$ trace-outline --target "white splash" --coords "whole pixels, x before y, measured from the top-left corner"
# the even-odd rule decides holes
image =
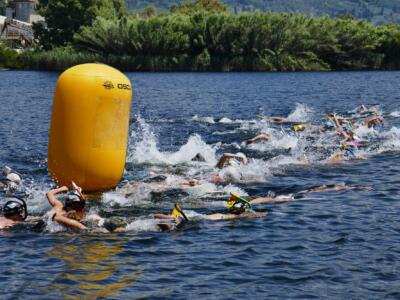
[[[374,127],[368,128],[368,126],[361,126],[354,130],[354,132],[355,134],[360,137],[363,137],[371,135],[377,135],[377,131],[373,128]]]
[[[144,183],[143,186],[138,186],[134,188],[129,189],[129,187],[125,187],[124,189],[117,189],[116,191],[112,191],[103,193],[101,201],[108,206],[112,207],[117,206],[128,207],[134,205],[140,205],[147,204],[151,198],[151,189],[147,187]]]
[[[206,183],[199,185],[195,186],[185,189],[185,190],[190,196],[195,197],[201,197],[207,194],[209,194],[217,190],[217,186],[215,184],[211,183]]]
[[[300,103],[296,103],[296,107],[294,111],[288,115],[287,120],[290,122],[306,122],[310,121],[313,110],[309,108],[304,104]]]
[[[207,164],[216,164],[216,159],[215,155],[216,149],[211,146],[206,144],[199,135],[195,134],[190,136],[186,144],[182,146],[177,152],[160,152],[157,146],[157,139],[146,122],[142,119],[138,118],[139,128],[132,131],[133,140],[137,140],[130,147],[129,153],[127,161],[129,162],[142,163],[165,164],[174,165],[189,162],[197,155],[201,155]]]
[[[394,127],[392,127],[389,131],[384,134],[384,135],[386,139],[382,144],[381,148],[381,151],[399,151],[400,149],[400,128]]]
[[[46,196],[46,192],[51,189],[51,187],[47,185],[39,185],[33,182],[28,185],[24,187],[26,188],[26,193],[29,195],[26,201],[28,208],[29,214],[38,215],[42,214],[50,210],[51,206],[48,201]]]
[[[153,232],[161,231],[157,224],[159,221],[155,219],[137,219],[130,223],[129,223],[125,229],[125,231],[130,232],[148,232],[155,231]]]
[[[248,196],[247,192],[245,190],[238,187],[234,185],[230,184],[223,187],[223,191],[227,193],[228,198],[230,193],[234,193],[240,196]]]
[[[248,164],[244,164],[232,165],[224,168],[218,172],[219,177],[225,182],[262,182],[267,180],[271,175],[267,162],[260,159],[251,159]]]
[[[191,120],[197,122],[212,124],[215,124],[215,122],[213,118],[211,117],[200,117],[197,115],[196,115],[192,117]]]

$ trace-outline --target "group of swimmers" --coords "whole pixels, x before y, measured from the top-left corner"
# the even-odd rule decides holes
[[[19,223],[26,222],[36,223],[34,228],[44,227],[47,222],[55,222],[69,228],[77,230],[91,230],[92,228],[85,223],[85,207],[88,200],[83,194],[81,188],[72,181],[69,187],[65,186],[50,190],[46,195],[49,203],[53,208],[47,213],[45,218],[28,218],[28,209],[24,199],[16,195],[16,191],[22,182],[22,176],[6,165],[2,170],[2,176],[0,182],[0,190],[4,193],[6,201],[3,207],[3,215],[0,219],[0,230],[11,227]],[[375,107],[369,108],[362,105],[344,117],[333,113],[327,114],[327,123],[322,127],[318,128],[319,132],[333,131],[339,138],[339,146],[342,152],[332,155],[331,160],[358,159],[364,159],[355,153],[363,144],[360,138],[355,134],[355,130],[361,126],[371,127],[383,125],[383,118]],[[280,203],[298,200],[307,200],[314,199],[309,194],[316,193],[360,189],[368,189],[368,187],[329,185],[301,191],[294,194],[282,195],[271,197],[261,197],[253,199],[246,199],[232,192],[225,204],[227,212],[202,215],[202,219],[213,221],[263,217],[268,213],[255,211],[253,206],[268,203]],[[151,190],[162,191],[173,188],[178,188],[183,190],[208,183],[219,184],[228,184],[235,175],[235,167],[249,163],[249,159],[242,152],[237,153],[224,153],[219,159],[215,166],[215,170],[224,170],[213,175],[208,180],[191,178],[187,179],[182,179],[172,185],[166,182],[166,176],[158,173],[146,180],[126,183],[121,189],[131,190],[144,184]],[[159,230],[166,230],[179,229],[190,220],[185,212],[179,205],[175,205],[170,214],[157,214],[153,215]],[[109,232],[118,232],[125,231],[128,224],[126,220],[111,221],[96,217],[95,221],[97,227],[102,226]],[[260,134],[246,140],[244,144],[248,145],[259,142],[270,142],[272,137],[267,134]],[[310,123],[294,123],[291,127],[294,132],[300,132],[310,127]],[[287,118],[279,117],[270,117],[269,122],[283,123],[288,122]],[[199,152],[193,157],[193,161],[205,161]],[[360,115],[364,119],[359,123]]]
[[[325,133],[334,132],[338,138],[336,148],[341,150],[336,151],[327,158],[328,162],[333,162],[356,159],[365,159],[364,155],[360,155],[358,150],[367,144],[356,133],[357,129],[364,127],[369,129],[384,125],[384,119],[382,115],[379,111],[376,106],[369,107],[362,105],[353,110],[342,114],[330,113],[326,114],[326,122],[321,126],[314,126],[310,123],[293,123],[288,118],[280,117],[270,117],[269,121],[273,123],[292,123],[291,130],[297,133],[310,129],[310,131],[315,130],[320,133]],[[246,141],[246,145],[261,141],[267,142],[271,140],[271,136],[264,134],[260,134]]]
[[[255,205],[267,203],[281,203],[299,200],[307,200],[316,199],[309,196],[312,193],[360,189],[368,189],[368,187],[356,187],[332,185],[330,186],[323,186],[298,192],[294,194],[282,195],[274,197],[261,197],[250,200],[245,199],[237,194],[232,193],[226,203],[227,212],[223,213],[217,213],[202,215],[201,219],[210,221],[227,220],[251,218],[260,218],[266,216],[268,212],[258,212],[253,209]],[[70,187],[64,186],[48,191],[46,195],[49,203],[53,207],[46,215],[48,221],[56,222],[70,229],[79,230],[94,230],[98,229],[99,221],[103,218],[97,217],[97,228],[91,228],[83,224],[87,199],[83,194],[81,188],[72,181]],[[25,200],[14,195],[9,195],[9,200],[3,205],[3,215],[0,219],[0,231],[22,223],[30,223],[34,230],[42,228],[47,224],[45,218],[33,218],[27,219],[28,215],[28,209]],[[180,206],[175,204],[173,211],[169,214],[154,214],[153,218],[157,220],[156,224],[160,230],[167,231],[181,228],[190,221],[194,221],[196,219],[190,220]],[[128,224],[126,221],[120,219],[112,219],[101,222],[106,232],[124,232]],[[11,186],[15,187],[21,184],[21,176],[7,166],[3,174],[8,172],[6,177],[1,182],[3,188],[7,189]],[[64,194],[63,200],[57,197]],[[11,174],[16,174],[17,176],[7,176]]]

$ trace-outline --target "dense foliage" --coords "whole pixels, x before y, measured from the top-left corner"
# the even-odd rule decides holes
[[[156,15],[155,8],[148,9],[138,14],[128,14],[123,0],[40,0],[38,8],[40,13],[45,16],[48,27],[36,27],[35,35],[39,42],[38,47],[33,50],[26,51],[18,57],[18,63],[23,63],[26,68],[56,70],[61,70],[76,64],[86,62],[103,62],[125,70],[158,71],[299,71],[400,69],[400,26],[392,24],[377,27],[366,21],[360,21],[350,17],[335,18],[327,17],[310,17],[300,14],[276,13],[243,13],[238,15],[230,13],[225,6],[216,0],[194,0],[190,2],[185,1],[171,7],[171,13]]]
[[[20,68],[23,66],[20,60],[18,53],[15,51],[6,47],[4,44],[0,43],[0,69],[3,68]]]
[[[61,69],[82,61],[100,61],[111,64],[124,70],[165,71],[193,70],[208,71],[267,71],[358,70],[395,69],[400,68],[400,27],[396,25],[388,25],[376,27],[365,21],[358,21],[351,18],[334,19],[329,17],[312,18],[297,14],[259,13],[245,13],[238,16],[233,14],[202,11],[194,14],[169,14],[145,19],[131,16],[118,19],[106,19],[98,16],[91,26],[84,26],[74,37],[73,47],[58,48],[52,52],[39,54],[31,53],[27,62],[32,62],[31,67],[41,67]]]
[[[400,22],[400,2],[396,0],[331,0],[327,1],[315,0],[226,0],[222,0],[231,10],[237,14],[246,11],[268,11],[292,13],[296,12],[308,15],[325,16],[323,15],[336,16],[351,15],[357,18],[363,18],[375,24],[381,24],[387,22]],[[149,5],[154,5],[160,11],[168,11],[171,6],[180,1],[174,0],[125,0],[130,10],[136,10],[141,9]]]
[[[55,47],[68,45],[72,41],[74,33],[78,31],[81,26],[90,25],[97,16],[102,16],[106,18],[113,18],[120,17],[124,12],[125,5],[123,0],[65,0],[61,1],[57,0],[39,0],[36,8],[37,12],[45,18],[47,26],[42,23],[34,24],[34,28],[35,35],[43,49],[47,50]]]

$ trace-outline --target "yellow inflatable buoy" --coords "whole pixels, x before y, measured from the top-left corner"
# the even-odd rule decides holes
[[[57,83],[53,104],[48,152],[48,168],[50,173],[59,185],[70,185],[73,180],[86,191],[96,191],[115,187],[121,179],[125,164],[127,146],[129,119],[132,93],[130,80],[116,69],[102,64],[83,64],[71,68],[62,73]]]

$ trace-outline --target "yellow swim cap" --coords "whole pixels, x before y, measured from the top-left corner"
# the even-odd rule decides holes
[[[301,131],[303,131],[306,127],[306,125],[304,124],[297,124],[292,126],[292,130],[296,132]]]
[[[231,195],[226,204],[228,208],[230,208],[235,204],[237,200],[241,199],[242,198],[238,195],[234,193],[230,193]]]

